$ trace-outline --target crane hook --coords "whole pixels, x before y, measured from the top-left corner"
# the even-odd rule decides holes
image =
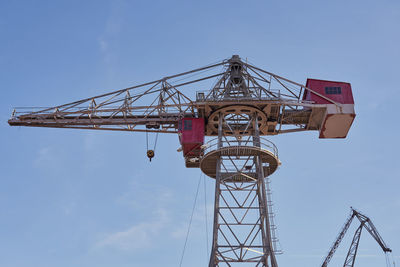
[[[146,130],[146,139],[147,155],[148,159],[149,157],[150,163],[152,159],[155,155],[155,150],[157,143],[159,131],[158,130],[155,138],[154,148],[153,149],[149,149],[149,140],[148,133]]]
[[[154,156],[154,150],[147,150],[147,157],[148,157],[150,161],[151,163],[151,161]]]

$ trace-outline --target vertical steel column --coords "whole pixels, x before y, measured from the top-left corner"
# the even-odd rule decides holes
[[[260,211],[260,218],[261,222],[260,226],[262,233],[263,250],[264,256],[265,266],[269,266],[268,263],[268,258],[270,259],[271,267],[278,267],[277,263],[273,249],[271,234],[271,230],[269,217],[269,213],[267,205],[267,200],[263,168],[261,160],[260,155],[255,156],[256,163],[256,167],[258,176],[257,179],[257,187],[258,196]],[[259,147],[261,146],[260,142],[260,138],[258,124],[257,114],[254,114],[253,120],[254,126],[253,142],[254,146]]]
[[[213,267],[218,266],[217,258],[218,238],[219,224],[218,226],[219,210],[220,192],[221,170],[221,156],[219,155],[217,159],[216,169],[215,192],[214,208],[213,231],[213,238],[212,249],[210,258],[209,267]],[[218,133],[218,143],[217,147],[219,150],[222,146],[222,133],[223,116],[220,112],[219,116]]]

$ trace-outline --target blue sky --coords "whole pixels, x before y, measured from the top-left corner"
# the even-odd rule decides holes
[[[130,86],[211,63],[238,54],[260,67],[302,83],[308,78],[340,80],[351,82],[358,115],[346,140],[319,140],[317,132],[282,135],[269,138],[279,147],[282,166],[272,177],[278,234],[285,253],[277,258],[280,266],[319,266],[353,205],[370,216],[384,239],[394,251],[393,257],[400,262],[400,184],[398,102],[397,98],[400,55],[400,2],[394,1],[220,1],[0,1],[0,167],[0,266],[14,267],[167,266],[178,266],[200,172],[185,168],[182,156],[175,151],[179,145],[177,136],[159,136],[155,159],[150,164],[145,155],[145,134],[11,127],[6,123],[14,106],[52,106]],[[201,188],[183,266],[205,266],[207,261],[204,212],[211,212],[213,197],[213,180],[206,179],[206,199]],[[366,231],[361,238],[357,266],[385,266],[384,254]],[[341,266],[350,242],[346,238],[330,265]]]

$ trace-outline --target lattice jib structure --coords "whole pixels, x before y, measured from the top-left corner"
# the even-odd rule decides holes
[[[218,115],[220,110],[229,111],[234,119],[239,122],[242,116],[247,117],[256,110],[259,115],[260,135],[273,135],[291,132],[313,130],[322,131],[329,127],[330,120],[334,123],[339,119],[343,119],[343,125],[337,122],[335,126],[344,126],[343,130],[324,137],[345,137],[354,117],[353,105],[320,91],[317,85],[315,90],[244,62],[237,55],[232,58],[207,66],[178,74],[165,77],[161,79],[108,93],[57,106],[45,108],[15,108],[9,121],[10,126],[24,126],[66,128],[101,130],[177,133],[178,123],[181,118],[186,117],[204,118],[206,123],[206,136],[217,136]],[[211,88],[211,90],[195,91],[192,86],[199,88]],[[236,132],[231,134],[242,134],[236,127]],[[339,85],[344,83],[334,82]]]

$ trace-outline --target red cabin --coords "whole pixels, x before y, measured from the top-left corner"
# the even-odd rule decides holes
[[[345,138],[350,128],[355,117],[354,105],[354,101],[352,93],[351,84],[345,82],[331,81],[312,79],[307,79],[306,86],[315,92],[305,91],[303,96],[303,100],[311,101],[315,104],[320,104],[326,106],[326,111],[320,127],[320,138]],[[340,104],[340,107],[326,99],[316,94],[317,93]]]
[[[338,103],[345,104],[354,104],[354,100],[353,97],[350,83],[342,82],[331,81],[312,79],[307,79],[306,86],[316,92]],[[306,91],[303,96],[303,100],[313,101],[316,104],[331,104],[333,103],[309,91]]]
[[[204,122],[204,118],[184,118],[178,122],[178,128],[179,138],[182,148],[183,154],[185,158],[187,167],[198,167],[199,162],[199,158],[201,155],[201,147],[204,143],[205,129]]]

